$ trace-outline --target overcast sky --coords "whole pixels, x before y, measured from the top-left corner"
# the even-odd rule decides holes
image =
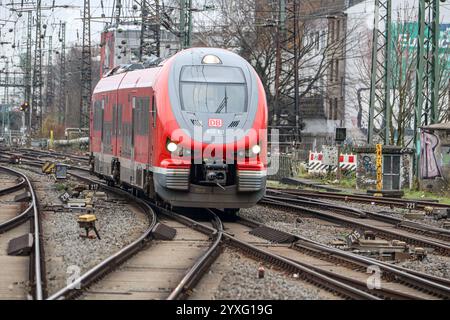
[[[61,46],[58,40],[59,24],[61,20],[67,22],[67,36],[68,46],[74,45],[81,42],[82,32],[82,18],[83,0],[54,0],[56,6],[69,5],[74,8],[56,8],[52,10],[42,10],[43,21],[48,27],[46,34],[48,36],[53,35],[53,48],[57,48]],[[11,6],[7,5],[11,0],[0,0],[0,19],[9,21],[7,23],[0,21],[1,25],[1,42],[8,42],[17,44],[13,55],[16,56],[23,48],[25,44],[27,14],[23,13],[22,17],[19,17],[17,12],[10,11]],[[100,17],[103,13],[109,18],[112,12],[113,0],[103,0],[104,10],[101,9],[101,0],[91,0],[91,17]],[[91,24],[91,30],[92,42],[98,44],[100,41],[100,34],[103,29],[104,25],[100,20],[94,20]],[[1,55],[11,55],[12,48],[11,44],[2,44],[0,48]],[[129,16],[133,15],[131,7],[134,0],[123,0],[126,5],[124,9],[126,14]],[[43,8],[51,6],[53,0],[42,0]],[[13,0],[16,3],[20,3],[20,0]],[[33,28],[33,37],[35,32]],[[20,7],[16,5],[16,8]]]

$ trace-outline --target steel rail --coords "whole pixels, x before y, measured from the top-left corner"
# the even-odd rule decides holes
[[[182,223],[196,229],[201,231],[207,234],[214,234],[217,230],[212,229],[207,226],[198,223],[193,220],[188,219],[190,218],[182,217],[177,215],[177,220]],[[222,235],[226,240],[227,243],[230,243],[230,239],[233,245],[237,247],[244,246],[243,250],[247,249],[253,246],[243,242],[239,243],[239,241],[232,236],[227,234]],[[423,276],[429,277],[437,281],[442,280],[446,281],[447,280],[427,275],[421,274],[412,270],[404,269],[407,271],[402,271],[407,275],[411,276],[412,275],[408,273],[413,273],[412,276],[417,276],[419,282],[427,279],[420,278]],[[396,271],[400,271],[394,269],[399,269],[397,268],[403,269],[405,268],[397,267],[392,267],[376,260],[359,256],[355,256],[358,258],[367,259],[366,263],[370,263],[373,265],[379,264],[384,265],[383,268],[391,268]],[[360,294],[359,290],[351,287],[349,287],[350,291],[350,295],[356,295]],[[336,283],[332,283],[331,285],[337,285],[337,289],[345,283],[337,281]],[[68,166],[72,169],[81,170],[87,172],[90,171],[84,168],[72,167]],[[367,298],[374,299],[372,298],[379,299],[375,296],[369,295]],[[286,263],[294,263],[288,259],[284,259]],[[448,286],[443,285],[444,290],[448,290]],[[437,283],[432,283],[431,280],[429,285],[433,286]],[[273,257],[278,258],[283,258],[273,254]],[[267,252],[259,252],[259,254],[267,254]],[[168,210],[163,213],[167,215]],[[168,215],[174,217],[171,213]],[[260,249],[255,247],[254,249],[258,250]],[[318,243],[316,244],[322,246],[322,245]],[[345,254],[350,254],[348,253],[342,252]],[[85,179],[85,177],[79,177]],[[310,242],[310,240],[304,239]],[[326,247],[328,249],[334,249]],[[113,188],[111,189],[118,190]]]
[[[8,194],[14,192],[23,188],[25,184],[25,179],[21,178],[20,177],[21,181],[19,183],[13,186],[0,190],[0,196]]]
[[[282,193],[278,193],[274,196],[266,196],[265,199],[274,200],[291,201],[291,202],[304,204],[342,211],[345,215],[349,215],[353,217],[368,218],[391,224],[397,228],[401,229],[405,229],[415,233],[420,233],[432,237],[436,237],[442,240],[450,241],[450,230],[435,227],[428,225],[410,221],[377,213],[371,212],[367,210],[362,210],[351,207],[326,202],[321,200],[311,199],[307,197],[300,196]],[[293,197],[295,198],[288,198]]]
[[[433,240],[417,238],[412,235],[406,235],[384,229],[376,226],[361,222],[354,221],[348,218],[339,216],[332,214],[301,206],[288,203],[282,201],[265,199],[260,202],[260,204],[270,205],[285,208],[293,209],[310,214],[317,218],[349,226],[362,228],[373,231],[389,239],[395,239],[405,241],[414,244],[432,248],[444,255],[449,256],[450,254],[450,245],[440,242],[433,241]]]
[[[45,156],[52,157],[61,157],[70,158],[79,161],[89,161],[88,157],[70,154],[59,152],[54,152],[56,151],[51,152],[42,150],[26,149],[18,149],[19,152],[21,152],[33,155],[34,154],[45,157]]]
[[[314,197],[330,199],[334,199],[343,201],[347,200],[348,201],[370,203],[374,202],[374,203],[388,206],[392,205],[401,207],[405,209],[407,204],[414,204],[417,208],[422,209],[426,207],[442,208],[446,209],[450,209],[450,205],[448,205],[436,202],[425,201],[410,199],[402,199],[386,197],[378,197],[367,195],[349,194],[345,194],[333,192],[319,191],[308,191],[302,190],[269,188],[267,191],[288,193],[293,195],[297,195],[309,197]]]
[[[372,258],[362,256],[349,252],[330,247],[307,238],[283,231],[279,231],[294,239],[291,246],[294,250],[303,251],[303,249],[319,254],[326,259],[337,259],[341,262],[354,264],[366,268],[370,266],[378,266],[384,274],[388,274],[395,278],[427,290],[430,294],[441,297],[446,299],[450,299],[450,280],[433,276],[386,263]],[[251,228],[257,228],[265,225],[246,218],[239,217],[236,222]],[[357,280],[347,279],[343,275],[340,280],[358,285]],[[398,295],[398,293],[386,290],[387,295]],[[318,268],[314,270],[324,273],[324,271]],[[327,275],[331,276],[334,273],[328,272]],[[412,297],[406,296],[402,298],[410,298]],[[275,230],[277,229],[269,228]]]
[[[23,213],[12,219],[0,225],[0,232],[5,232],[25,222],[31,218],[33,219],[32,225],[34,242],[33,247],[32,264],[34,268],[30,274],[32,283],[34,283],[33,296],[35,300],[44,300],[44,290],[43,286],[44,276],[44,269],[43,265],[44,261],[43,253],[41,252],[43,248],[40,241],[41,232],[40,225],[40,215],[37,197],[32,184],[28,177],[24,174],[18,171],[4,167],[0,167],[0,170],[7,172],[22,178],[25,182],[30,193],[31,199],[31,204]]]
[[[371,300],[380,300],[378,297],[358,289],[320,273],[291,260],[264,250],[253,245],[240,240],[225,232],[223,235],[223,243],[242,251],[256,258],[265,260],[272,264],[287,270],[293,271],[299,273],[307,281],[317,286],[326,288],[331,291],[336,292],[342,296],[352,299]],[[164,209],[160,209],[161,214],[168,216],[189,227],[208,235],[214,234],[217,230],[189,218]]]
[[[188,297],[188,292],[193,289],[203,276],[205,271],[211,266],[220,254],[220,246],[223,239],[223,235],[224,231],[222,222],[216,214],[210,210],[208,210],[213,217],[213,224],[216,230],[214,234],[215,236],[215,241],[205,254],[200,257],[192,268],[188,272],[169,296],[166,300],[182,300]]]
[[[99,183],[86,177],[70,172],[71,175],[81,180],[98,185],[102,189],[109,191],[113,193],[122,195],[131,199],[141,207],[147,214],[151,222],[149,228],[138,239],[121,250],[103,261],[99,264],[88,271],[75,281],[48,298],[48,300],[66,300],[77,296],[86,288],[99,279],[118,267],[121,264],[126,261],[143,248],[151,238],[157,223],[157,217],[155,212],[152,207],[142,200],[129,194],[128,192]]]

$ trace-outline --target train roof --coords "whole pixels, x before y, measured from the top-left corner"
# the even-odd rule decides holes
[[[189,63],[201,65],[204,57],[208,55],[217,56],[221,58],[226,65],[237,66],[244,68],[251,66],[242,57],[228,50],[217,48],[199,48],[191,48],[180,52],[155,67],[125,72],[109,76],[102,78],[94,90],[94,94],[123,89],[132,89],[153,87],[155,81],[165,62],[173,59],[182,64]]]
[[[153,87],[156,78],[158,74],[162,67],[155,67],[151,68],[138,70],[122,73],[115,75],[107,77],[102,78],[99,82],[94,91],[94,94],[116,90],[123,89],[131,89],[138,88]]]

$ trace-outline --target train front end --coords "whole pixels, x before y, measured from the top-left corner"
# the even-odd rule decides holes
[[[194,48],[179,53],[165,64],[156,88],[158,104],[166,106],[164,113],[158,115],[163,129],[158,139],[162,146],[155,160],[160,166],[154,173],[155,190],[160,198],[176,207],[203,207],[231,209],[235,210],[254,206],[265,194],[267,174],[267,108],[265,92],[261,82],[255,71],[243,58],[226,50],[207,48]]]

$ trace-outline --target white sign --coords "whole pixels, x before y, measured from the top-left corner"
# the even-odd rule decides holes
[[[333,146],[323,146],[323,164],[329,166],[336,166],[338,162],[338,151],[337,147]]]

